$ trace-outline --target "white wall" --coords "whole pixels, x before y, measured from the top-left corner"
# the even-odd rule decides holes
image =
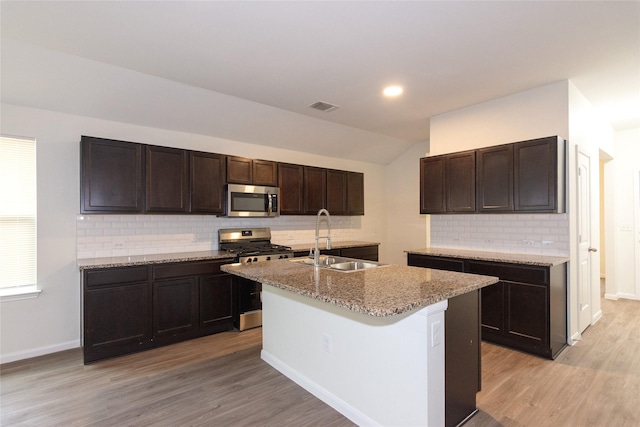
[[[613,160],[605,164],[605,184],[607,188],[605,194],[605,213],[607,223],[606,232],[607,243],[606,274],[606,297],[613,299],[623,298],[634,299],[640,299],[640,284],[636,283],[637,269],[640,264],[640,255],[637,251],[636,238],[640,232],[637,219],[640,215],[634,201],[634,182],[640,178],[636,175],[640,169],[640,128],[615,132],[615,152]]]
[[[386,184],[384,188],[387,199],[387,222],[386,226],[387,244],[383,253],[385,262],[403,265],[407,265],[407,257],[404,251],[426,247],[427,243],[425,216],[420,214],[419,191],[420,184],[419,173],[419,158],[424,157],[428,149],[428,142],[417,143],[387,166],[386,172],[387,176]]]
[[[347,223],[349,237],[354,239],[380,242],[385,246],[386,208],[384,191],[378,190],[385,187],[385,170],[383,166],[320,156],[217,138],[127,124],[6,104],[2,104],[1,127],[3,134],[36,138],[37,142],[38,213],[38,285],[42,292],[37,299],[2,302],[0,316],[0,362],[5,362],[80,346],[80,275],[76,265],[76,218],[79,212],[79,143],[81,135],[86,135],[167,146],[259,158],[363,172],[365,179],[365,216]],[[306,226],[316,225],[312,222],[295,216],[292,220],[293,235]],[[279,221],[279,231],[288,237],[285,218]]]
[[[563,81],[507,96],[437,116],[431,117],[430,145],[430,155],[435,155],[467,150],[547,136],[558,135],[564,139],[568,137],[568,81]]]

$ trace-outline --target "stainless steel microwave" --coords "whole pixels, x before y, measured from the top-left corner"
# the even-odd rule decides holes
[[[280,191],[278,187],[274,187],[247,185],[227,184],[227,207],[226,216],[233,217],[275,217],[279,216],[279,201]]]

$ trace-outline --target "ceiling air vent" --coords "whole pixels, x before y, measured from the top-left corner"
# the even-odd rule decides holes
[[[308,107],[324,112],[329,112],[339,108],[338,106],[330,104],[326,102],[320,101],[318,101],[313,103]]]

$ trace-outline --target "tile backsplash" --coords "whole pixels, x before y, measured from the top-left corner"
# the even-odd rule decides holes
[[[77,259],[197,251],[218,249],[218,228],[270,227],[272,232],[272,242],[286,245],[301,244],[314,242],[316,216],[285,216],[277,218],[258,218],[246,219],[190,215],[78,215],[76,219],[77,237]],[[490,251],[565,256],[569,255],[569,223],[567,214],[493,214],[489,215],[431,215],[431,245],[436,247],[480,249]],[[334,241],[359,240],[361,216],[332,216],[332,237]]]
[[[271,227],[272,242],[287,245],[308,243],[314,241],[316,216],[290,216],[275,218],[252,218],[252,219],[189,215],[78,215],[76,219],[77,237],[77,259],[104,257],[214,250],[218,250],[218,228]],[[360,228],[360,216],[331,216],[332,239],[336,241],[353,240]],[[323,222],[322,232],[326,227]]]
[[[492,214],[480,215],[470,214],[468,215],[431,215],[431,246],[438,247],[466,249],[478,249],[490,251],[514,253],[526,253],[544,255],[569,256],[569,223],[567,214]]]

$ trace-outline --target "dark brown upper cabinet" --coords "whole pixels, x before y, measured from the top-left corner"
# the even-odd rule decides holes
[[[513,151],[513,144],[490,147],[477,150],[477,212],[512,212],[514,208],[513,185],[514,170]]]
[[[446,171],[446,158],[443,156],[420,158],[420,214],[429,214],[446,213],[446,181],[445,177]]]
[[[339,170],[327,170],[327,202],[326,207],[329,212],[334,215],[347,215],[347,172]]]
[[[224,206],[225,195],[224,191],[225,171],[225,156],[218,154],[199,152],[189,152],[190,174],[190,189],[191,193],[190,212],[194,213],[209,214],[220,214],[224,213],[225,204]]]
[[[277,166],[277,162],[262,160],[253,160],[253,183],[256,185],[273,186],[277,186],[278,182]]]
[[[514,202],[516,211],[557,212],[564,212],[564,189],[562,185],[558,185],[559,177],[564,176],[564,147],[558,143],[558,137],[548,137],[514,144]]]
[[[475,212],[476,182],[476,155],[475,151],[457,153],[446,156],[446,204],[448,212]]]
[[[316,215],[320,209],[325,208],[333,215],[364,215],[364,174],[360,173],[327,169],[315,167],[280,163],[279,168],[279,185],[281,194],[280,211],[281,215]]]
[[[347,215],[364,215],[365,212],[364,207],[364,174],[356,172],[347,172]]]
[[[565,141],[555,136],[484,148],[477,150],[423,158],[420,159],[420,214],[435,214],[461,212],[497,213],[510,212],[548,212],[561,213],[565,211]]]
[[[278,167],[278,186],[280,189],[280,215],[300,215],[304,213],[304,166],[301,165],[280,163]]]
[[[187,151],[180,149],[152,146],[146,146],[146,211],[155,213],[166,212],[177,213],[189,211],[189,178],[188,169],[189,165]]]
[[[143,213],[143,198],[144,182],[143,167],[144,145],[106,139],[81,136],[81,213]]]
[[[226,181],[229,183],[255,185],[276,186],[278,177],[277,172],[277,163],[272,161],[260,160],[231,156],[227,156],[227,162]]]
[[[326,208],[326,203],[327,187],[326,183],[327,177],[327,170],[322,168],[306,166],[304,166],[304,214],[316,214],[321,209]]]
[[[422,158],[420,164],[420,204],[421,208],[420,213],[425,214],[432,214],[452,212],[475,212],[475,182],[476,176],[475,167],[476,151],[458,153]]]
[[[81,213],[164,213],[223,214],[225,210],[225,184],[229,182],[250,185],[280,186],[280,214],[285,215],[315,215],[321,208],[327,208],[333,215],[364,215],[364,174],[316,167],[246,158],[83,136],[81,142]]]

